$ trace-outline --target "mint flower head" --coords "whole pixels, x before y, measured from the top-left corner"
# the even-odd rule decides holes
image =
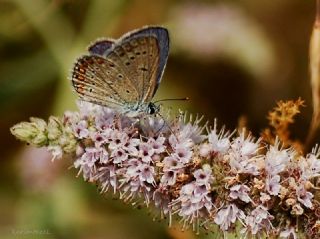
[[[297,231],[307,230],[309,236],[320,234],[320,205],[316,198],[316,187],[314,183],[320,172],[319,150],[316,146],[311,153],[304,156],[292,148],[284,148],[278,139],[271,145],[262,143],[262,139],[255,139],[244,130],[237,133],[229,133],[223,129],[219,131],[216,122],[212,128],[201,124],[201,118],[193,118],[181,113],[172,119],[143,114],[138,117],[129,117],[104,107],[80,101],[78,112],[66,112],[62,118],[52,117],[46,122],[40,119],[31,118],[30,122],[22,122],[12,127],[11,132],[19,139],[39,147],[45,147],[52,152],[54,161],[60,159],[66,154],[73,155],[73,165],[86,181],[99,185],[101,193],[112,193],[124,201],[148,207],[153,206],[163,218],[169,218],[169,225],[173,219],[177,219],[183,223],[183,228],[191,227],[197,231],[201,229],[212,231],[219,229],[222,234],[236,231],[244,237],[279,236],[286,238],[298,237]]]

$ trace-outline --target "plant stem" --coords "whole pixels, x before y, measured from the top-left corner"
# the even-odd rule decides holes
[[[312,145],[315,138],[316,137],[320,122],[320,0],[316,0],[316,16],[310,41],[309,61],[310,75],[310,80],[312,92],[313,102],[313,114],[312,119],[309,130],[305,145],[305,150],[309,150],[311,145]]]

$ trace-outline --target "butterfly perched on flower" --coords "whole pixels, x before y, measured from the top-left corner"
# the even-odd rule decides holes
[[[159,107],[153,103],[151,101],[156,92],[161,80],[168,57],[169,49],[169,36],[166,28],[155,26],[150,26],[132,31],[124,35],[117,40],[104,39],[96,41],[88,47],[89,54],[81,57],[76,62],[72,71],[72,83],[75,90],[82,100],[108,107],[117,110],[122,113],[136,115],[143,112],[153,114],[159,112]]]

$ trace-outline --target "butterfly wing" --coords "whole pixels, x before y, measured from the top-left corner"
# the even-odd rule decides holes
[[[133,41],[138,41],[137,49],[134,50],[137,56],[138,68],[136,69],[137,73],[137,77],[133,78],[135,85],[139,86],[140,101],[145,102],[150,102],[157,90],[161,80],[167,62],[169,51],[169,37],[168,30],[162,27],[154,26],[150,26],[132,32],[122,37],[121,41],[125,44],[131,41],[134,45]],[[147,73],[143,72],[143,71],[147,70]]]
[[[84,56],[78,59],[73,69],[72,78],[72,83],[74,88],[82,100],[113,108],[122,108],[129,102],[134,102],[138,97],[138,93],[132,83],[125,74],[121,68],[117,67],[113,61],[97,55],[92,55],[88,56]]]
[[[91,55],[97,55],[104,56],[107,52],[107,51],[111,49],[115,42],[114,40],[108,39],[99,39],[97,40],[88,46],[88,50]]]
[[[114,108],[122,108],[127,105],[136,103],[149,102],[155,93],[160,82],[163,71],[167,60],[169,43],[168,34],[166,29],[158,27],[150,27],[132,32],[122,37],[116,42],[99,42],[88,48],[92,55],[81,57],[75,64],[72,75],[72,82],[75,89],[79,95],[83,100]]]

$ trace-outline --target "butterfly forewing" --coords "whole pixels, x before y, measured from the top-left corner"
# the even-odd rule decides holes
[[[143,59],[147,61],[152,61],[152,59],[147,59],[157,57],[157,61],[158,65],[156,67],[156,77],[147,79],[151,81],[150,87],[143,96],[143,101],[150,102],[156,92],[160,82],[167,62],[169,51],[169,35],[167,29],[160,27],[156,26],[152,26],[148,27],[138,30],[134,31],[124,36],[122,41],[124,42],[128,41],[132,41],[132,39],[136,39],[142,37],[150,37],[150,36],[154,37],[157,41],[158,54],[156,55],[151,54],[144,55],[148,57]],[[148,47],[154,47],[153,46]]]
[[[157,69],[159,61],[159,51],[157,39],[153,36],[139,36],[139,37],[126,41],[119,45],[115,46],[114,50],[109,53],[105,58],[112,60],[116,65],[122,69],[129,78],[138,93],[137,98],[130,102],[142,102],[146,101],[146,97],[151,88],[153,88],[157,81],[156,76]]]
[[[139,106],[146,102],[150,102],[158,87],[167,60],[169,43],[168,34],[166,29],[159,27],[150,27],[132,32],[124,36],[117,41],[105,40],[98,41],[89,47],[89,52],[91,55],[80,58],[76,63],[73,70],[72,79],[73,86],[83,100],[114,108],[130,108],[127,106],[137,105],[137,111]]]

